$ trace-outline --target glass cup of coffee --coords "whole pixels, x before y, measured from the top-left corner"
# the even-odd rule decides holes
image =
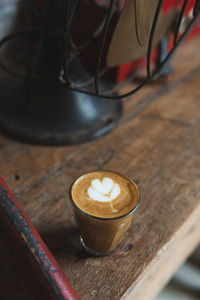
[[[70,191],[70,200],[74,208],[75,218],[77,224],[80,231],[80,241],[87,252],[93,255],[99,256],[108,255],[116,248],[124,234],[131,225],[133,214],[138,206],[139,202],[139,192],[136,183],[120,174],[112,171],[101,170],[87,173],[79,177],[72,185]]]

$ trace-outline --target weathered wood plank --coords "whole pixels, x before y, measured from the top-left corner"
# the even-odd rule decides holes
[[[67,275],[73,282],[84,300],[89,290],[97,297],[96,292],[105,297],[120,296],[115,290],[119,285],[123,287],[123,292],[139,277],[157,253],[165,244],[193,210],[197,203],[196,199],[199,186],[197,185],[199,168],[194,167],[199,165],[199,130],[198,126],[199,118],[198,111],[199,103],[194,96],[190,97],[190,82],[179,86],[179,88],[159,99],[135,118],[122,125],[120,131],[116,131],[104,138],[94,143],[80,156],[76,156],[68,163],[50,177],[46,177],[37,187],[22,196],[27,212],[53,251],[58,261],[64,268]],[[129,176],[140,180],[140,187],[142,191],[143,199],[139,214],[135,221],[136,229],[132,228],[127,234],[125,248],[121,246],[113,257],[101,259],[99,268],[95,265],[98,260],[91,258],[84,258],[78,242],[78,236],[71,215],[71,208],[66,213],[63,209],[67,192],[72,179],[88,169],[103,167],[122,171]],[[199,78],[191,78],[193,86],[197,90]],[[80,274],[84,274],[87,289],[84,291]],[[40,201],[40,206],[35,206],[29,199]],[[92,279],[94,270],[98,271],[98,278]],[[115,269],[115,274],[110,277],[110,268]],[[110,283],[108,287],[105,278],[109,276]],[[138,265],[131,264],[133,257]],[[98,281],[103,285],[99,291]],[[149,253],[145,248],[150,245]],[[92,263],[96,268],[90,268]],[[93,290],[96,283],[97,289]],[[162,223],[159,221],[162,215]],[[149,203],[150,199],[155,199]]]
[[[152,300],[168,281],[174,273],[182,263],[191,253],[199,243],[200,219],[200,204],[199,208],[193,212],[193,213],[190,217],[178,231],[168,243],[165,247],[159,251],[149,267],[145,271],[145,273],[142,278],[138,283],[127,296],[124,295],[123,299],[132,300],[130,299],[139,300],[143,299],[148,300]],[[132,289],[130,287],[129,291]]]
[[[0,166],[1,174],[17,196],[19,201],[57,259],[75,289],[82,299],[118,299],[132,291],[144,276],[146,271],[152,269],[159,255],[168,244],[173,248],[174,238],[189,219],[191,227],[195,219],[191,217],[199,208],[200,186],[199,182],[200,170],[200,145],[199,141],[200,131],[200,91],[199,87],[200,73],[198,66],[200,53],[194,52],[200,41],[198,37],[190,44],[185,45],[180,51],[175,61],[180,68],[171,78],[168,85],[160,87],[158,92],[156,85],[150,85],[129,100],[125,102],[125,113],[117,129],[113,130],[110,134],[99,139],[85,144],[68,147],[45,147],[22,144],[2,136],[0,138]],[[116,252],[112,256],[101,258],[95,258],[85,255],[80,245],[78,234],[72,215],[72,209],[68,202],[67,195],[71,182],[83,172],[101,168],[117,170],[138,181],[142,196],[141,206],[136,213],[133,223]],[[183,252],[182,259],[188,254],[190,250]],[[177,251],[181,251],[177,244]],[[18,174],[20,178],[13,176]]]
[[[121,171],[131,177],[137,177],[142,194],[142,203],[133,223],[133,227],[129,231],[117,252],[111,257],[100,259],[89,258],[81,256],[80,248],[78,244],[78,236],[74,237],[72,249],[67,251],[67,255],[62,249],[66,248],[71,239],[65,241],[63,246],[62,242],[65,230],[58,219],[54,227],[55,237],[61,232],[60,244],[57,238],[55,249],[52,234],[53,228],[46,232],[43,226],[43,236],[51,241],[51,247],[61,265],[65,267],[65,271],[83,299],[87,299],[89,290],[91,299],[116,299],[121,296],[136,282],[140,279],[147,267],[152,262],[159,251],[169,243],[173,236],[199,206],[200,187],[199,183],[200,167],[199,122],[199,102],[196,97],[186,92],[192,81],[196,92],[199,81],[199,76],[195,81],[193,77],[190,82],[181,86],[176,90],[158,100],[145,110],[137,117],[122,126],[120,131],[113,132],[110,137],[104,137],[104,146],[100,149],[100,140],[95,147],[91,147],[88,152],[84,154],[84,163],[88,162],[89,168],[97,168],[100,152],[113,154],[104,167]],[[65,224],[67,233],[71,236],[74,230],[71,218]],[[83,170],[82,159],[72,162],[77,163],[76,176],[80,173],[79,167]],[[70,176],[65,175],[66,182],[70,182]],[[65,179],[56,178],[59,182]],[[192,119],[187,119],[192,114]],[[74,257],[74,249],[77,249]],[[42,219],[43,225],[46,220]]]

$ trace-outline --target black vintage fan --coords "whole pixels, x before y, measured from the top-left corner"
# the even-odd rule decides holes
[[[17,18],[18,22],[6,37],[2,37],[0,44],[0,63],[3,70],[8,74],[0,83],[0,124],[3,129],[14,136],[27,141],[46,144],[69,144],[82,142],[99,136],[111,130],[117,123],[122,113],[122,105],[120,98],[133,94],[142,87],[165,67],[166,63],[187,34],[197,18],[200,10],[200,1],[196,1],[192,7],[192,16],[180,38],[179,34],[188,1],[184,1],[179,10],[175,4],[166,15],[162,11],[162,5],[166,0],[128,0],[124,1],[116,0],[58,0],[14,0],[5,1],[0,0],[0,19],[7,14],[12,24]],[[136,60],[142,57],[146,57],[146,78],[133,90],[124,95],[117,95],[117,84],[110,83],[105,75],[121,64]],[[162,49],[161,58],[152,71],[151,62],[152,49],[161,44],[172,32],[174,36],[173,48],[168,54]],[[90,58],[95,61],[95,68],[86,70],[82,56],[82,52],[87,53],[87,46],[94,50]],[[84,10],[90,8],[87,18],[94,18],[98,15],[98,23],[88,30],[87,25],[83,24]],[[84,41],[77,39],[81,31],[86,36]],[[20,19],[21,27],[18,25]]]

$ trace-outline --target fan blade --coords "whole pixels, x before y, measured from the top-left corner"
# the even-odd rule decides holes
[[[107,57],[107,65],[110,67],[118,66],[125,63],[136,60],[144,56],[147,52],[150,33],[156,9],[158,4],[158,0],[153,0],[149,1],[143,0],[127,0],[119,20],[112,38]],[[174,9],[165,14],[161,10],[158,20],[156,28],[153,42],[153,46],[157,45],[163,36],[169,33],[172,25],[176,18],[178,13],[176,9]]]

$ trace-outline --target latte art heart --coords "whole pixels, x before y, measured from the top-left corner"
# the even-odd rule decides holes
[[[138,200],[138,193],[137,188],[133,182],[124,176],[114,172],[110,171],[101,170],[99,171],[89,172],[79,177],[73,184],[71,190],[71,200],[75,205],[74,207],[78,215],[80,210],[80,214],[85,212],[88,215],[96,217],[105,219],[106,218],[110,219],[119,217],[123,216],[132,211],[134,207],[136,207]],[[95,219],[90,222],[100,224]]]
[[[104,177],[102,181],[98,180],[100,179],[95,179],[91,181],[91,184],[89,188],[88,189],[88,195],[90,198],[91,199],[96,201],[105,202],[111,201],[118,197],[121,191],[119,185],[112,180],[112,179],[108,177]]]

